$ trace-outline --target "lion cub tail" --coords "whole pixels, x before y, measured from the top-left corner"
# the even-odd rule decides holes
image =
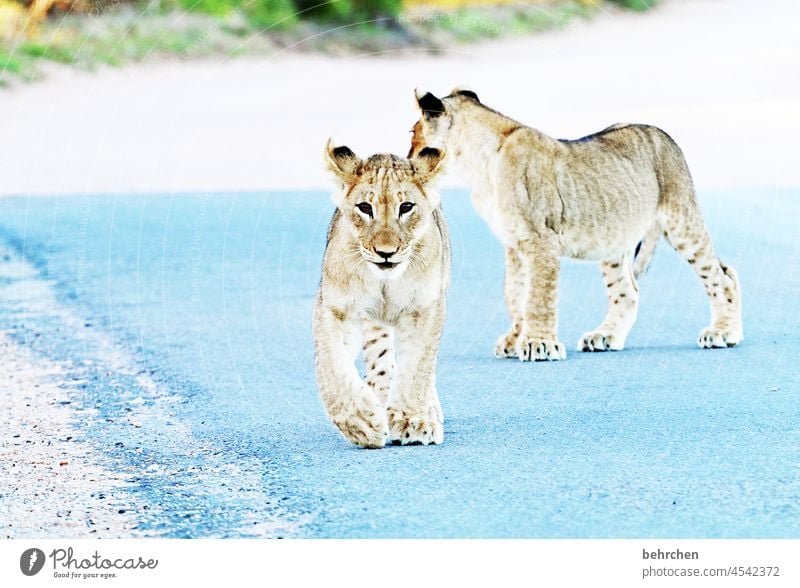
[[[634,255],[633,267],[634,277],[637,279],[645,274],[650,265],[655,251],[661,236],[662,231],[659,223],[655,223],[645,234],[641,241],[637,244]]]

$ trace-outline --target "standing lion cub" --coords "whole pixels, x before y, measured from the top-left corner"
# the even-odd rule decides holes
[[[646,270],[661,234],[690,265],[702,281],[711,306],[711,324],[700,332],[698,346],[707,348],[730,347],[742,342],[741,292],[736,272],[718,259],[701,215],[689,170],[680,149],[664,131],[647,125],[616,125],[578,140],[557,140],[482,105],[474,91],[456,89],[441,100],[430,93],[416,93],[422,116],[414,127],[410,157],[426,146],[446,147],[457,169],[471,186],[473,205],[506,247],[505,299],[513,326],[497,343],[495,353],[500,357],[518,357],[523,361],[565,359],[567,350],[557,337],[557,287],[560,256],[600,260],[608,297],[607,316],[597,328],[584,334],[577,344],[580,351],[621,350],[636,319],[639,294],[636,278]]]
[[[382,153],[361,161],[348,147],[334,147],[330,140],[326,148],[327,163],[339,182],[332,199],[337,206],[328,233],[320,283],[313,314],[317,383],[327,414],[347,439],[361,447],[380,448],[387,442],[435,444],[443,442],[443,418],[435,384],[436,359],[445,316],[445,299],[450,279],[450,244],[438,194],[429,184],[440,170],[444,154],[437,149],[423,149],[410,161]],[[354,362],[362,347],[366,377],[363,381]]]

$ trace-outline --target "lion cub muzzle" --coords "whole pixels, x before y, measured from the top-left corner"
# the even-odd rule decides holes
[[[395,249],[391,251],[385,251],[380,249],[374,248],[375,253],[382,258],[382,261],[374,262],[376,266],[382,269],[390,269],[397,266],[400,263],[397,261],[393,261],[393,256],[397,253],[399,249]]]

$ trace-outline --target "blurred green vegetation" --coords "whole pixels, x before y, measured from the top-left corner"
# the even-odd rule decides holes
[[[624,7],[632,10],[639,11],[645,11],[649,10],[654,7],[658,0],[611,0],[611,1]]]
[[[12,79],[32,80],[42,76],[42,67],[50,61],[87,69],[142,60],[154,56],[183,59],[212,55],[273,54],[287,49],[338,54],[369,54],[408,49],[436,52],[453,45],[488,38],[526,34],[563,27],[576,18],[587,19],[600,12],[604,3],[612,2],[632,10],[649,10],[658,0],[424,0],[0,0],[0,86]]]
[[[236,11],[240,12],[250,24],[260,29],[276,29],[281,30],[289,28],[296,23],[298,10],[295,2],[291,0],[179,0],[181,8],[189,12],[198,12],[217,17],[228,17]]]
[[[0,70],[4,70],[16,74],[22,73],[23,65],[20,59],[13,55],[1,49],[0,50]]]
[[[517,36],[542,31],[562,28],[577,18],[590,18],[598,8],[582,0],[563,0],[557,3],[551,3],[548,10],[531,10],[530,5],[520,4],[505,6],[503,10],[488,6],[460,7],[446,13],[436,15],[436,18],[421,18],[415,26],[425,38],[449,37],[465,44],[485,38],[497,38],[505,36]]]
[[[345,21],[350,22],[371,20],[388,17],[395,18],[399,16],[403,9],[403,0],[334,0],[326,2],[322,0],[292,0],[295,6],[304,16],[315,19],[334,21]]]

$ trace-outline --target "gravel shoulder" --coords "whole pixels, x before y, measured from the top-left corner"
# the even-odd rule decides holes
[[[124,483],[120,475],[101,466],[94,450],[81,439],[81,432],[73,426],[83,411],[71,407],[76,392],[61,379],[63,371],[57,364],[35,357],[25,347],[13,342],[5,333],[0,333],[0,370],[5,376],[0,384],[0,477],[3,485],[0,494],[0,519],[3,523],[0,533],[5,539],[26,538],[115,538],[136,536],[135,522],[113,503],[115,493]]]
[[[303,523],[303,516],[290,516],[281,509],[257,471],[261,460],[246,457],[231,461],[220,446],[196,435],[183,415],[189,402],[182,387],[157,383],[132,351],[81,315],[83,309],[63,302],[63,293],[42,269],[42,263],[28,259],[29,250],[0,247],[0,380],[0,538],[130,538],[160,536],[181,537],[279,537],[293,535]]]
[[[4,538],[112,538],[137,536],[136,522],[127,512],[121,491],[125,486],[123,475],[108,468],[103,457],[86,440],[78,423],[96,418],[96,412],[83,406],[81,387],[86,383],[74,377],[75,370],[69,361],[55,362],[33,352],[27,342],[15,339],[12,329],[0,329],[0,431],[0,536]],[[29,266],[4,255],[0,265],[0,298],[3,302],[3,314],[12,321],[25,322],[30,302],[43,299],[48,294]],[[19,304],[22,298],[29,299],[27,304]]]

